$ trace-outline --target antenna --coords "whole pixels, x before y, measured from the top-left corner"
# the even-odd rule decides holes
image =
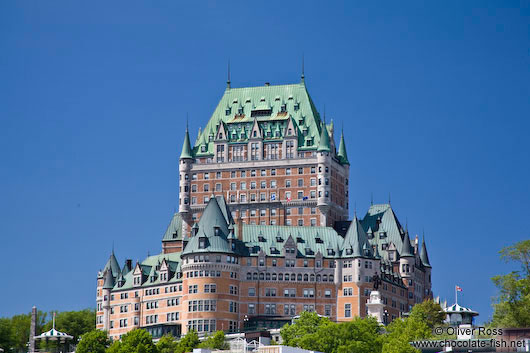
[[[227,89],[230,89],[231,88],[230,71],[230,58],[228,61],[227,78]]]
[[[305,66],[304,57],[304,53],[302,53],[302,67],[301,82],[304,83],[305,83]]]

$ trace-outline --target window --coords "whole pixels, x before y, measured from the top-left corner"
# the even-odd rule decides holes
[[[251,303],[252,304],[248,304],[248,312],[250,315],[254,315],[256,313],[255,308],[255,304]]]
[[[276,304],[265,304],[265,315],[275,315],[276,313]]]
[[[207,180],[209,179],[209,173],[204,173],[204,179]]]
[[[249,288],[248,291],[248,296],[255,296],[256,294],[255,288]]]
[[[241,184],[241,190],[246,190],[246,182],[241,182],[240,186]]]
[[[209,184],[204,184],[203,186],[203,190],[204,192],[208,192],[209,190]]]
[[[346,305],[345,303],[345,317],[351,317],[351,304],[347,303]]]
[[[286,181],[285,179],[285,187],[291,187],[291,180],[287,179]]]

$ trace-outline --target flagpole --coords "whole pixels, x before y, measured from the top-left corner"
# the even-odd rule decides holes
[[[457,295],[458,291],[457,292],[457,288],[455,285],[455,303],[458,304],[458,299]]]

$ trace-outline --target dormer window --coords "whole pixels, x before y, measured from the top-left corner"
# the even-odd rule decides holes
[[[205,237],[201,237],[199,240],[199,249],[205,249],[206,247],[206,239]]]
[[[257,137],[257,132],[255,129],[253,132],[253,137]]]
[[[211,133],[209,136],[209,140],[210,142],[213,141],[213,136]]]
[[[276,238],[276,242],[280,242],[279,243],[283,242],[283,238],[281,236],[277,236]]]
[[[201,147],[201,152],[206,152],[206,147],[207,146],[203,145]]]
[[[353,252],[354,251],[350,248],[348,249],[346,249],[346,253],[347,255],[351,255]]]
[[[228,116],[231,114],[231,108],[227,108],[225,111],[225,115]]]
[[[334,254],[334,250],[332,249],[327,249],[327,252],[328,256],[333,256]]]
[[[379,234],[379,238],[382,239],[386,238],[386,232],[380,232]]]
[[[215,236],[219,236],[220,234],[220,228],[218,227],[214,227],[214,232]]]
[[[291,136],[292,134],[293,133],[291,128],[289,128],[288,131],[288,135]]]
[[[286,104],[282,104],[281,107],[281,112],[286,112]]]
[[[300,104],[298,103],[297,102],[294,106],[294,111],[298,111],[300,107]]]
[[[221,132],[219,135],[219,139],[223,139],[223,135]]]
[[[266,239],[262,236],[264,235],[259,235],[258,240],[260,242],[266,242]]]

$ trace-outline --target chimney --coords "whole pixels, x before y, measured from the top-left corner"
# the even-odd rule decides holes
[[[126,266],[129,271],[132,270],[132,259],[127,259],[126,262]]]
[[[266,82],[265,85],[266,86],[270,86],[270,82]]]
[[[242,241],[243,241],[243,224],[241,216],[241,211],[238,211],[237,226],[237,238]]]

